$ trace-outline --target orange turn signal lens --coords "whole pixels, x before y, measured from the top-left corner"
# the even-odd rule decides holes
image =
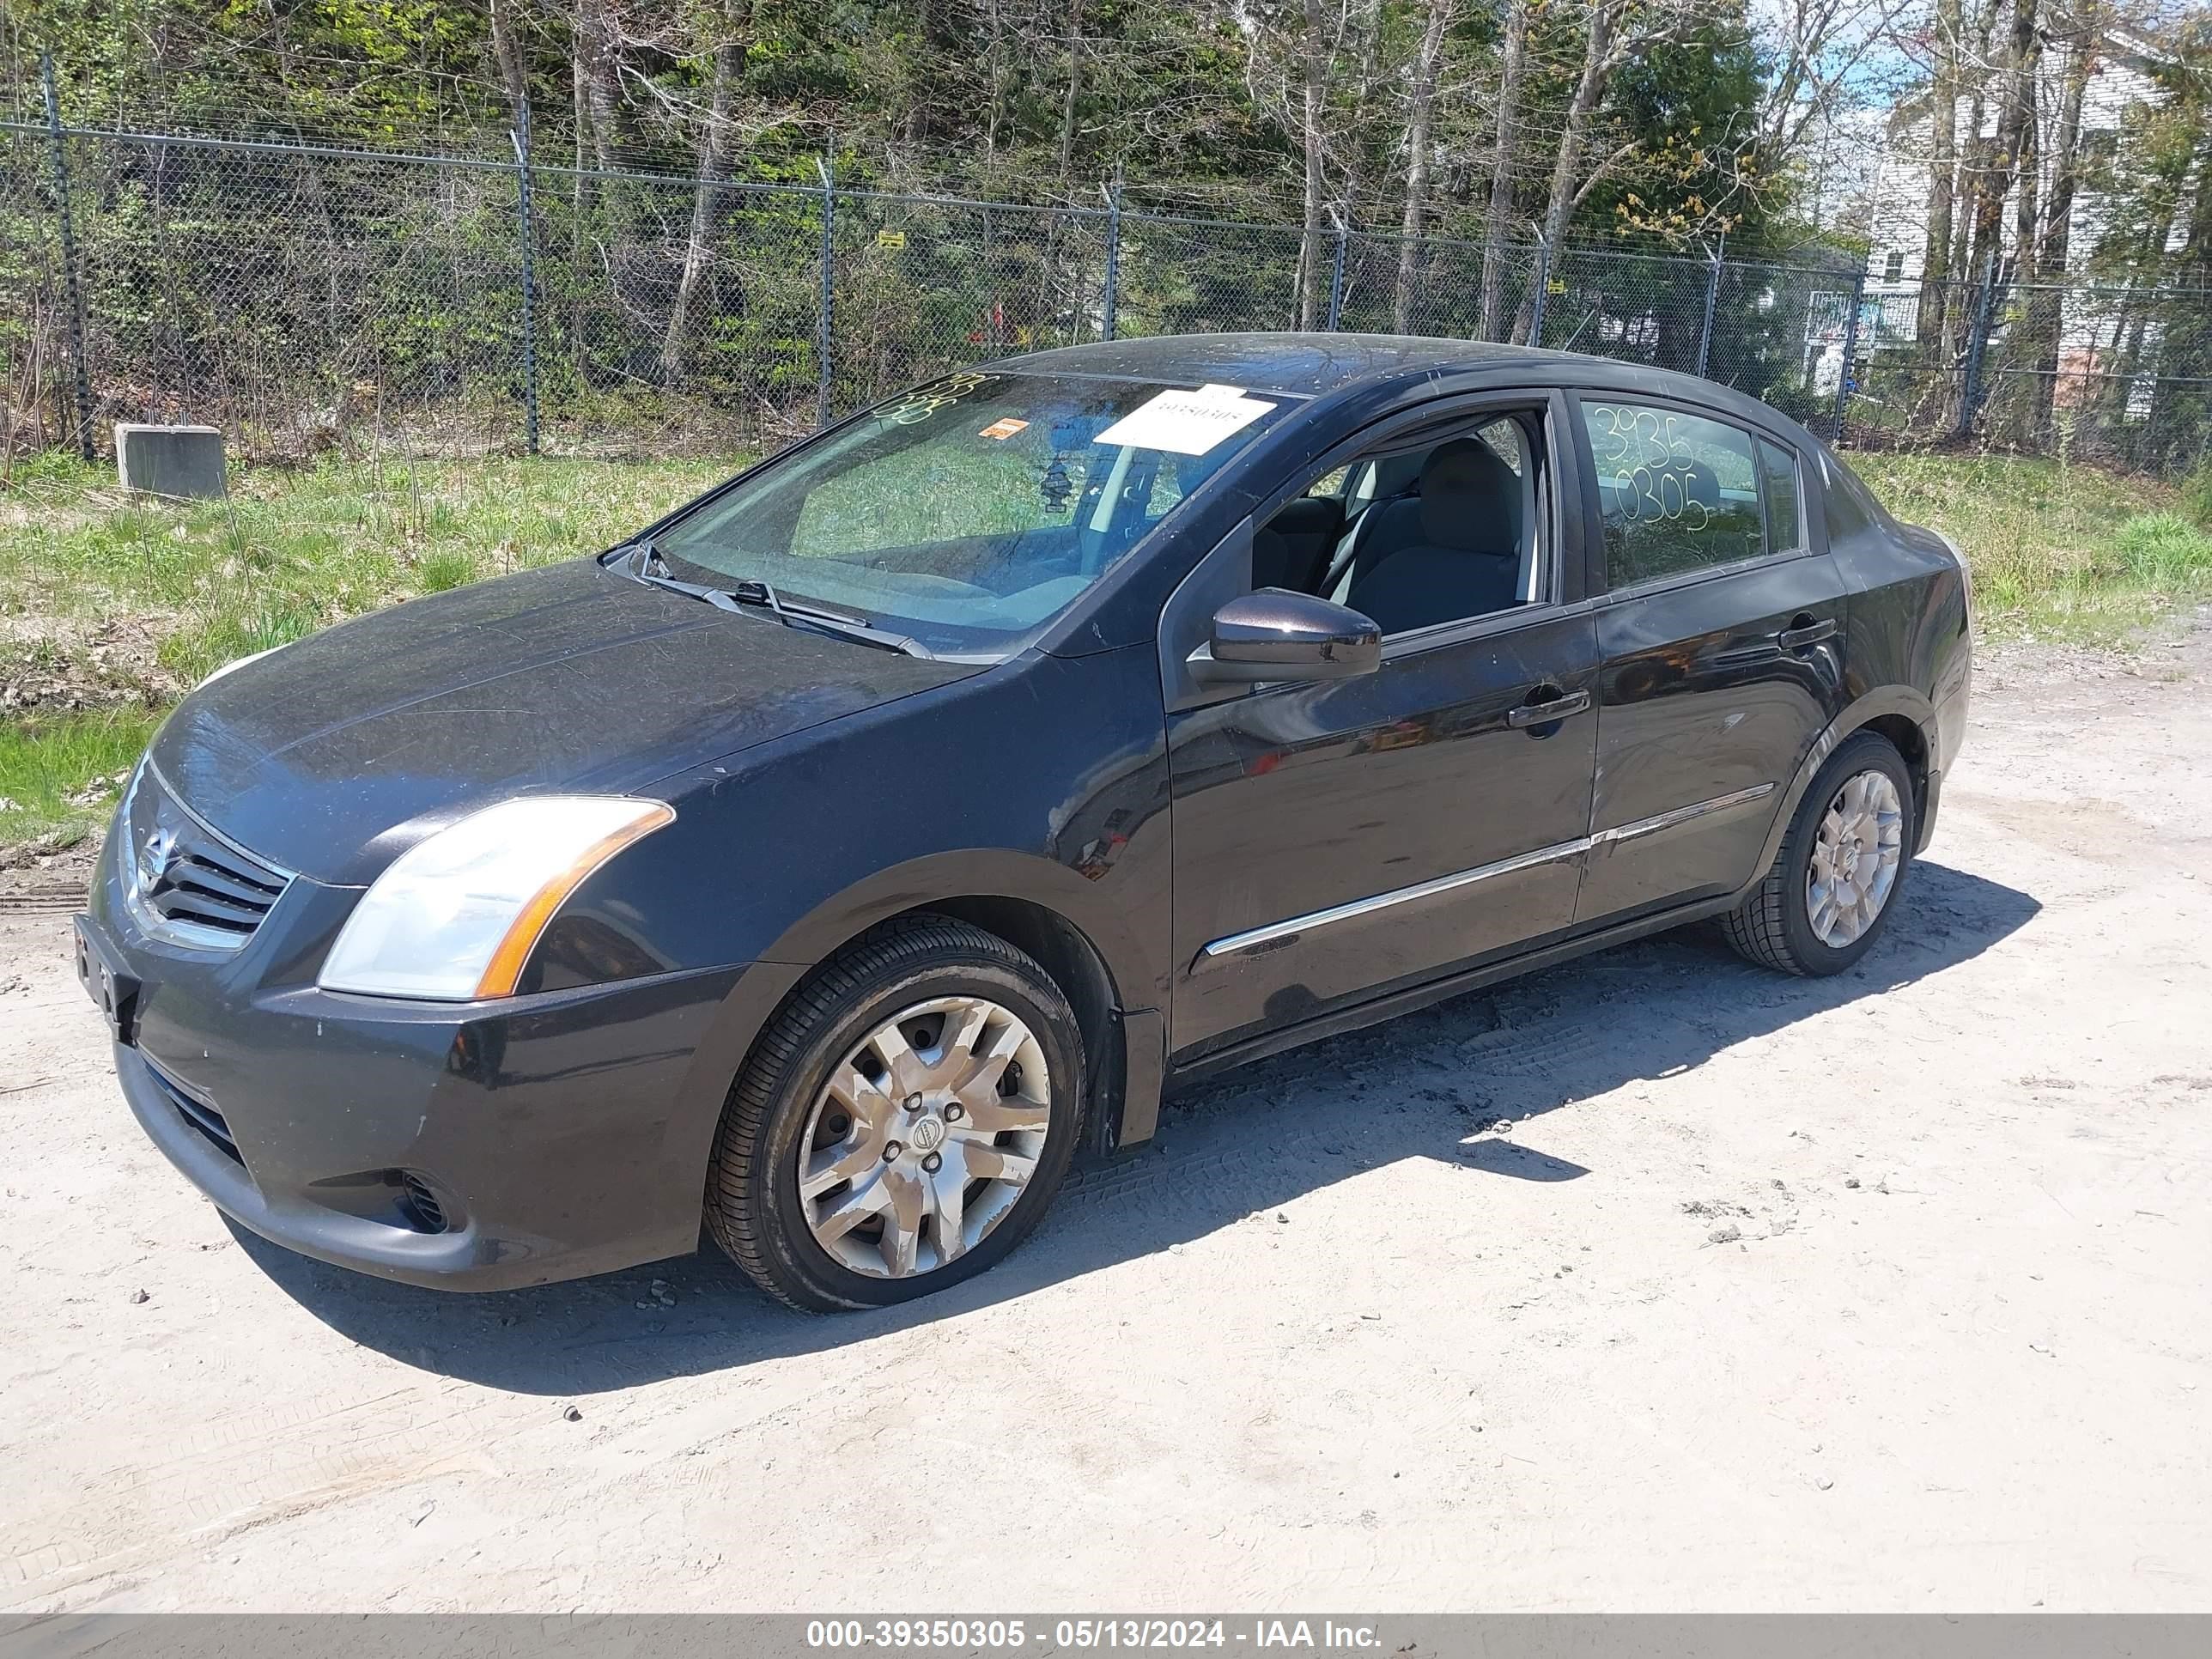
[[[479,999],[512,995],[526,963],[548,925],[574,890],[623,848],[672,821],[677,814],[667,804],[654,802],[630,820],[592,843],[567,868],[546,881],[526,902],[495,951],[476,989]]]

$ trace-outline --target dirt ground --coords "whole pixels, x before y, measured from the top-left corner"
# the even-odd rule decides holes
[[[359,1610],[2004,1609],[2212,1609],[2212,632],[2194,637],[2122,659],[2020,648],[1984,654],[1972,742],[1887,941],[1851,975],[1816,984],[1766,975],[1692,938],[1630,947],[1239,1073],[1170,1110],[1158,1152],[1084,1176],[1027,1247],[984,1280],[896,1314],[808,1320],[769,1305],[712,1255],[536,1292],[457,1299],[313,1266],[234,1232],[142,1140],[114,1090],[97,1023],[64,964],[64,914],[0,904],[0,1608]]]

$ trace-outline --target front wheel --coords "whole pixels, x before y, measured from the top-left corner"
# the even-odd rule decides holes
[[[762,1036],[733,1086],[717,1138],[708,1188],[707,1220],[714,1237],[757,1284],[790,1305],[811,1311],[889,1305],[940,1289],[981,1272],[1012,1249],[1038,1219],[1060,1182],[1078,1138],[1085,1090],[1080,1031],[1063,994],[1036,962],[997,937],[949,918],[923,915],[886,924],[839,952],[802,983]]]
[[[1871,949],[1893,909],[1910,863],[1915,829],[1911,780],[1896,748],[1879,733],[1863,731],[1849,738],[1829,759],[1808,790],[1768,874],[1741,904],[1719,919],[1723,934],[1740,954],[1762,965],[1797,975],[1824,976],[1844,970]]]

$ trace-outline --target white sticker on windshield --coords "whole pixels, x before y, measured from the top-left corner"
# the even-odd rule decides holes
[[[1123,445],[1195,456],[1207,453],[1220,442],[1273,409],[1274,404],[1244,397],[1241,388],[1209,385],[1194,391],[1176,389],[1160,392],[1099,433],[1095,441],[1103,445]]]

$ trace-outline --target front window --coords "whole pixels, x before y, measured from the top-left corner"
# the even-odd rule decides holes
[[[831,436],[769,466],[657,535],[654,546],[681,576],[719,586],[766,581],[793,603],[815,602],[915,637],[940,655],[1002,654],[1017,647],[1073,602],[1224,461],[1281,416],[1294,401],[1283,394],[1099,379],[970,372],[950,376],[884,404]]]

